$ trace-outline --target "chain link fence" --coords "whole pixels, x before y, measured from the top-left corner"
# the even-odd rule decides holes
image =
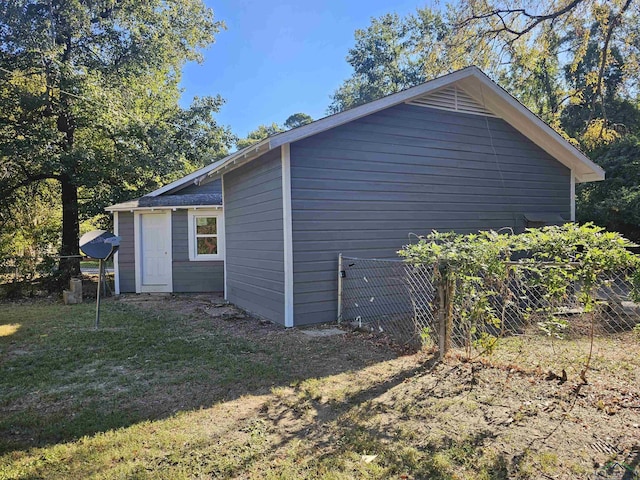
[[[550,291],[549,286],[538,280],[548,269],[573,268],[541,264],[535,265],[533,269],[524,265],[514,264],[508,266],[508,275],[506,285],[507,296],[496,295],[494,299],[498,307],[505,307],[504,317],[500,319],[504,327],[501,331],[513,334],[523,334],[530,326],[536,326],[547,335],[572,337],[590,334],[593,327],[595,335],[602,335],[626,332],[634,328],[640,321],[640,304],[633,301],[632,294],[632,271],[620,271],[600,275],[589,293],[580,281],[571,281],[559,287],[559,293]],[[555,319],[556,325],[546,325],[545,321]]]
[[[342,273],[341,309],[338,320],[351,322],[358,328],[390,336],[395,342],[402,345],[408,344],[419,346],[433,342],[432,335],[435,331],[436,291],[433,282],[433,274],[425,266],[412,266],[400,260],[369,259],[350,257],[341,257]]]
[[[542,276],[554,274],[562,278],[562,269],[573,267],[550,264],[522,264],[515,262],[505,262],[505,274],[499,278],[480,275],[462,284],[454,281],[448,288],[452,296],[450,316],[445,313],[444,290],[436,268],[431,265],[414,265],[398,260],[385,260],[342,257],[341,302],[340,320],[353,322],[358,328],[389,335],[397,344],[419,346],[437,346],[443,342],[442,329],[449,328],[447,340],[452,348],[463,348],[469,352],[490,350],[498,338],[544,338],[556,340],[586,337],[591,335],[604,336],[640,329],[640,304],[633,301],[631,271],[621,271],[600,276],[589,293],[579,281],[570,281],[554,285],[541,281]],[[442,324],[450,318],[448,327]]]

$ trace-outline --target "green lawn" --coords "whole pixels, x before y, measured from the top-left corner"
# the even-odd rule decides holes
[[[632,452],[640,433],[637,423],[640,372],[639,343],[634,337],[621,337],[598,344],[589,384],[575,391],[576,374],[568,369],[569,383],[549,382],[537,356],[526,356],[525,346],[508,341],[495,356],[484,361],[462,361],[454,357],[436,365],[429,354],[398,355],[376,337],[356,333],[330,337],[313,337],[246,319],[212,315],[217,307],[176,298],[167,298],[136,305],[109,300],[105,302],[100,330],[93,330],[94,305],[63,306],[57,303],[0,304],[0,479],[180,478],[317,479],[384,478],[431,479],[582,478],[616,460],[636,468],[640,457]],[[534,350],[551,359],[559,347],[541,343]],[[597,443],[618,447],[620,454],[591,445]],[[584,350],[583,340],[574,346]]]
[[[212,328],[193,328],[188,318],[161,312],[155,314],[143,313],[132,307],[111,302],[103,305],[102,328],[94,330],[95,306],[90,303],[74,306],[40,304],[32,306],[0,306],[0,318],[5,336],[0,337],[0,353],[3,359],[0,380],[0,407],[10,407],[0,418],[0,452],[20,446],[49,444],[129,425],[144,420],[169,416],[178,411],[209,406],[220,398],[221,389],[250,379],[257,389],[275,382],[281,375],[281,357],[278,353],[238,337],[232,337]],[[264,355],[270,362],[248,358],[247,353]]]
[[[87,260],[82,260],[81,263],[81,267],[88,268],[93,268],[97,269],[99,265],[99,260],[89,259]],[[104,261],[105,267],[106,268],[113,268],[113,261],[112,259],[105,262]]]
[[[368,363],[394,356],[389,350],[368,352],[357,358],[332,339],[318,339],[310,350],[309,342],[274,326],[260,327],[254,319],[247,322],[248,337],[225,330],[226,322],[195,314],[179,314],[160,308],[142,309],[119,302],[108,301],[103,304],[100,330],[94,330],[95,306],[91,303],[69,306],[54,303],[0,304],[0,479],[27,478],[69,478],[139,476],[153,478],[190,478],[200,471],[234,474],[261,449],[260,420],[243,418],[241,414],[259,413],[257,409],[273,389],[303,383],[310,371],[321,374],[362,367]],[[216,454],[217,441],[211,442],[216,431],[230,448]],[[261,330],[258,337],[251,338],[252,329]],[[225,428],[233,433],[227,437]]]

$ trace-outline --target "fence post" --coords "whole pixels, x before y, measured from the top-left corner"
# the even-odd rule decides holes
[[[441,283],[438,287],[439,306],[438,311],[438,320],[439,340],[438,342],[439,358],[441,361],[446,353],[446,336],[445,313],[445,307],[444,288]]]
[[[343,277],[344,273],[343,268],[343,257],[341,252],[338,258],[338,303],[337,318],[337,322],[340,323],[342,318],[342,304],[343,282]]]
[[[455,279],[441,276],[438,285],[439,308],[438,311],[439,349],[439,359],[442,360],[446,354],[451,349],[454,315],[454,300],[456,284]]]
[[[445,306],[446,310],[445,349],[445,353],[451,349],[452,343],[452,337],[454,321],[454,301],[456,286],[455,278],[449,278],[445,285]]]

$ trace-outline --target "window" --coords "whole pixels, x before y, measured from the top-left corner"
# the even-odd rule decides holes
[[[223,255],[224,243],[224,234],[222,213],[218,211],[194,210],[189,210],[189,259],[193,261],[223,260]]]

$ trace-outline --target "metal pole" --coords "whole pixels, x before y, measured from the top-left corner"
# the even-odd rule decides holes
[[[102,287],[102,295],[106,296],[107,295],[107,291],[106,272],[106,264],[105,262],[104,268],[104,272],[101,276],[101,281],[100,283]]]
[[[337,320],[339,324],[342,319],[342,299],[343,277],[343,258],[341,252],[338,259],[338,309]]]
[[[103,261],[101,258],[99,261],[99,277],[97,285],[96,308],[96,316],[95,327],[96,331],[99,328],[100,316],[101,285],[103,266]]]

